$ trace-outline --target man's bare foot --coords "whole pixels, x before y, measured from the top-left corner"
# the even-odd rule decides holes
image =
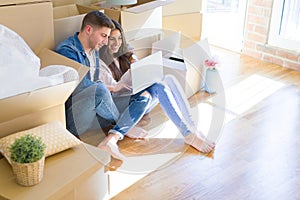
[[[125,136],[129,137],[130,138],[138,139],[142,139],[146,137],[148,134],[145,130],[139,127],[135,126],[133,127],[127,132]]]
[[[126,157],[120,152],[118,147],[117,145],[117,141],[118,141],[115,137],[111,136],[113,134],[110,134],[97,146],[98,148],[108,152],[114,158],[122,161],[126,159]]]
[[[144,115],[141,119],[136,126],[141,127],[143,127],[149,125],[152,121],[149,113],[148,113],[144,114]]]
[[[186,143],[193,147],[199,151],[203,153],[208,153],[212,151],[214,149],[215,145],[214,143],[210,142],[207,140],[196,134],[195,134],[192,133],[186,136],[185,137],[185,143]]]

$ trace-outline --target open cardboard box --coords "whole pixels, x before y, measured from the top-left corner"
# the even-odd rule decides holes
[[[119,7],[107,4],[106,1],[100,1],[102,2],[92,4],[91,7],[99,9],[103,9],[105,14],[106,14],[111,18],[119,22],[122,26],[125,32],[127,31],[139,29],[162,29],[162,6],[171,3],[176,0],[138,0],[138,3],[136,4],[124,7]]]
[[[193,42],[192,40],[187,41],[187,38],[181,36],[181,32],[169,32],[165,31],[164,34],[165,34],[163,39],[159,41],[152,44],[152,52],[160,50],[164,51],[163,55],[164,73],[166,75],[171,75],[175,77],[185,93],[188,98],[192,96],[200,90],[201,86],[200,82],[203,77],[203,65],[205,60],[210,58],[211,56],[210,48],[207,39],[204,39],[197,42]]]
[[[17,184],[10,166],[6,159],[0,159],[0,171],[1,169],[0,178],[0,200],[4,199],[25,200],[41,199],[54,200],[87,200],[85,199],[93,200],[108,199],[108,174],[105,172],[104,167],[110,160],[110,155],[105,152],[100,150],[96,147],[86,144],[81,144],[72,148],[54,155],[46,158],[43,179],[39,184],[31,187],[25,187]]]
[[[8,0],[4,1],[0,1],[0,23],[5,26],[13,30],[21,36],[34,52],[38,54],[43,48],[53,49],[54,45],[53,26],[53,22],[52,5],[51,1],[47,0]]]
[[[66,5],[55,7],[53,8],[54,26],[54,34],[55,46],[56,46],[62,41],[75,33],[75,32],[79,32],[81,27],[82,21],[85,14],[96,9],[87,6],[76,4],[68,4],[70,5]]]
[[[65,114],[64,103],[77,85],[79,81],[73,81],[54,86],[40,89],[6,98],[0,100],[0,111],[1,109],[0,118],[0,138],[15,132],[32,128],[45,123],[57,120],[61,121],[65,126]],[[66,65],[75,68],[78,72],[81,78],[85,75],[88,70],[88,68],[78,63],[56,53],[48,49],[44,49],[38,56],[41,60],[41,68],[50,65]]]

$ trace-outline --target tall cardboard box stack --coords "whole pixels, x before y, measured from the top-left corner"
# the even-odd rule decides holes
[[[202,0],[177,0],[173,3],[168,5],[164,5],[162,10],[163,18],[162,25],[164,29],[167,29],[176,31],[180,31],[184,36],[192,39],[195,41],[199,41],[201,37],[202,23],[202,16],[201,12],[202,6]]]
[[[109,154],[87,144],[83,144],[46,158],[44,176],[41,183],[32,187],[23,187],[17,184],[12,173],[11,167],[5,158],[0,158],[0,199],[102,199],[108,194],[108,179],[107,175],[104,171],[104,167],[110,160]],[[41,60],[41,67],[52,65],[64,65],[73,67],[77,70],[81,78],[87,73],[88,69],[80,64],[54,52],[53,9],[52,2],[45,0],[8,0],[0,2],[0,23],[18,33]],[[35,127],[50,122],[59,120],[65,126],[65,113],[64,104],[66,100],[78,84],[78,81],[72,81],[66,83],[36,90],[5,98],[0,99],[0,138],[13,133]]]
[[[181,32],[181,37],[180,48],[184,49],[188,48],[192,46],[201,39],[202,23],[202,0],[176,0],[174,3],[163,6],[162,12],[163,16],[162,20],[162,24],[164,32],[164,37],[166,37],[171,33],[177,32]],[[203,66],[195,66],[190,63],[185,63],[185,70],[174,68],[173,69],[171,64],[168,68],[165,68],[166,74],[172,74],[176,76],[181,82],[185,81],[185,84],[182,84],[185,92],[188,98],[192,96],[200,90],[201,68]],[[190,52],[193,54],[197,54],[197,52]]]

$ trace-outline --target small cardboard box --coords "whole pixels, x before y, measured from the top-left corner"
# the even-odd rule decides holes
[[[181,14],[198,13],[202,12],[202,1],[204,0],[176,0],[174,3],[166,5],[163,6],[162,11],[163,16],[177,15]]]
[[[53,24],[52,3],[46,0],[8,0],[6,1],[0,1],[0,23],[5,26],[13,30],[21,36],[34,52],[38,54],[42,49],[46,48],[51,49],[54,47]]]
[[[163,29],[177,31],[181,32],[182,35],[189,38],[193,39],[194,41],[198,41],[201,39],[202,25],[202,14],[200,13],[190,13],[186,14],[181,14],[177,15],[165,16],[162,19],[163,25]]]
[[[105,14],[106,14],[111,18],[119,22],[122,26],[125,32],[138,29],[162,29],[162,6],[171,3],[175,0],[138,0],[138,3],[131,6],[127,6],[127,8],[117,8],[114,6],[108,4],[104,1],[90,5],[99,9],[103,9]]]
[[[83,18],[85,15],[87,13],[94,10],[96,10],[92,8],[87,6],[75,4],[68,4],[70,5],[66,5],[55,7],[53,8],[54,26],[54,32],[55,46],[56,46],[62,41],[75,33],[80,31],[81,26]]]
[[[74,81],[54,86],[40,89],[6,98],[0,100],[0,111],[1,109],[0,118],[0,137],[3,137],[12,133],[32,128],[45,123],[58,120],[65,124],[65,110],[64,103],[77,85],[79,81]],[[81,78],[88,72],[88,68],[76,62],[47,49],[45,49],[38,55],[41,60],[41,67],[52,65],[66,65],[75,68],[78,72]]]
[[[43,179],[39,184],[31,187],[26,187],[18,185],[15,180],[11,167],[5,158],[0,159],[0,199],[29,200],[37,199],[58,200],[83,200],[87,199],[92,200],[108,199],[108,175],[105,171],[105,166],[110,162],[110,155],[106,152],[102,151],[96,147],[86,144],[80,144],[80,145],[46,158]]]
[[[174,52],[172,56],[163,58],[164,68],[164,75],[170,74],[174,76],[178,81],[181,86],[182,86],[183,90],[188,98],[192,96],[200,90],[201,86],[200,82],[203,77],[203,65],[205,60],[210,58],[211,55],[209,45],[207,39],[203,39],[195,43],[195,42],[184,48],[181,48]],[[178,60],[171,59],[169,58],[175,58]]]

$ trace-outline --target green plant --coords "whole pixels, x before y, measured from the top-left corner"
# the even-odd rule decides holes
[[[45,150],[46,146],[40,137],[36,137],[32,135],[27,134],[15,140],[13,144],[9,147],[11,155],[11,159],[15,162],[20,163],[30,163],[35,162],[42,158],[44,155]]]

